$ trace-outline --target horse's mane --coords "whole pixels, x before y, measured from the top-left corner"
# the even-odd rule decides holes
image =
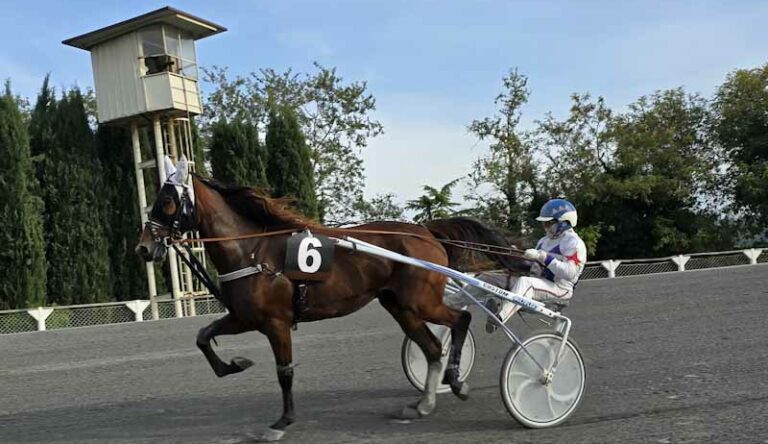
[[[290,209],[289,204],[294,200],[290,198],[270,198],[266,192],[257,188],[238,185],[225,184],[212,178],[195,175],[201,182],[218,192],[235,212],[261,225],[272,227],[280,226],[288,228],[293,227],[320,227],[318,223],[307,218]]]

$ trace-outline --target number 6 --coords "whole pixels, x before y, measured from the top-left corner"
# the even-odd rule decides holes
[[[322,246],[320,240],[314,237],[306,237],[301,240],[298,249],[298,264],[300,271],[307,273],[316,273],[320,268],[322,263],[321,256],[318,250],[314,249]]]

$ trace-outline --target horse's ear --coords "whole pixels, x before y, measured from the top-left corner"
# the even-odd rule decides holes
[[[186,184],[189,176],[189,164],[185,156],[183,154],[178,161],[176,171],[176,175],[175,179],[178,184],[182,185]]]
[[[172,178],[172,177],[176,172],[176,168],[175,168],[171,159],[167,154],[164,159],[164,164],[166,175],[166,179],[168,180]]]

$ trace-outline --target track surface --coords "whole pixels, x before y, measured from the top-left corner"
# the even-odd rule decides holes
[[[294,388],[298,419],[282,442],[294,443],[444,443],[649,442],[717,442],[768,443],[768,289],[768,265],[581,282],[569,313],[574,321],[574,335],[587,358],[589,384],[583,404],[569,421],[556,429],[525,430],[508,415],[499,396],[498,375],[508,345],[502,334],[486,335],[480,315],[472,322],[479,352],[469,383],[474,387],[469,400],[462,402],[450,394],[438,396],[438,409],[431,417],[408,424],[393,423],[390,415],[417,396],[402,374],[399,357],[402,333],[377,302],[347,318],[302,325],[294,335],[294,354],[297,364]],[[217,380],[193,343],[197,330],[214,318],[208,316],[188,319],[0,336],[0,443],[218,443],[241,439],[247,432],[258,432],[279,417],[281,403],[271,352],[265,338],[257,333],[221,338],[216,349],[226,359],[239,354],[257,360],[257,365],[243,373]],[[512,325],[525,329],[519,318]]]

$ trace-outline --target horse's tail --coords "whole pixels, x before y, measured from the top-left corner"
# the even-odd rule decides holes
[[[449,218],[433,220],[425,224],[426,228],[439,240],[443,239],[485,244],[503,247],[509,247],[511,243],[500,231],[486,225],[474,218],[461,216]],[[484,253],[490,259],[507,269],[516,271],[527,272],[530,268],[530,264],[522,259],[500,254]],[[449,259],[449,267],[457,268],[465,254],[466,250],[459,247],[444,243]]]

